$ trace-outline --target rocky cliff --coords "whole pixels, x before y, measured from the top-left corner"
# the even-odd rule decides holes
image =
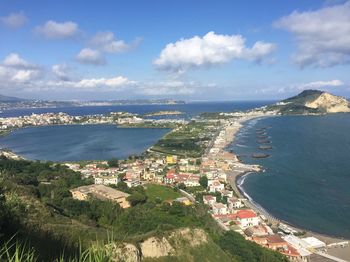
[[[268,107],[268,110],[274,110],[282,114],[316,114],[335,113],[350,112],[350,105],[348,100],[344,98],[339,96],[333,95],[329,93],[317,90],[306,90],[295,96],[284,100]]]

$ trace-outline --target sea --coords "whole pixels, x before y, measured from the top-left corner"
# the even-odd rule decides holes
[[[279,219],[296,226],[319,233],[350,239],[350,114],[334,114],[322,116],[279,116],[251,120],[239,131],[233,144],[229,146],[245,163],[260,164],[266,171],[259,173],[253,173],[240,180],[241,188],[251,200]],[[84,126],[67,126],[31,127],[17,130],[6,136],[0,138],[0,146],[8,148],[30,159],[65,161],[85,160],[94,159],[125,158],[129,155],[141,153],[163,136],[169,130],[161,129],[122,129],[115,125],[88,125]],[[0,113],[0,117],[28,115],[33,113],[62,112],[74,115],[102,114],[112,112],[124,111],[141,114],[164,110],[175,110],[184,112],[184,114],[170,117],[183,118],[195,117],[204,112],[231,112],[237,110],[244,110],[269,104],[270,102],[256,102],[201,102],[176,105],[136,105],[81,107],[9,110]],[[265,158],[253,158],[252,154],[269,155]]]
[[[350,239],[350,114],[335,114],[319,116],[282,116],[257,119],[248,122],[240,131],[230,149],[237,153],[243,162],[262,165],[264,172],[250,174],[243,177],[238,182],[241,188],[249,198],[272,215],[295,226],[319,233]],[[269,157],[263,158],[254,158],[253,154],[262,154]]]

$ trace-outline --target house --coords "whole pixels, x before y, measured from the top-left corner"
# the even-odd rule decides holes
[[[74,199],[83,200],[87,200],[90,196],[103,200],[109,200],[115,202],[117,202],[122,208],[126,208],[130,207],[130,203],[126,200],[129,195],[129,194],[120,191],[103,185],[98,185],[94,184],[94,185],[83,186],[73,189],[70,190]]]
[[[237,216],[237,220],[239,223],[241,228],[243,228],[243,229],[248,227],[255,226],[259,225],[260,221],[259,217],[257,215],[253,210],[248,209],[246,210],[238,210],[236,214]]]
[[[176,171],[174,169],[170,169],[167,173],[165,177],[164,178],[164,183],[167,184],[172,184],[176,182]]]
[[[118,177],[114,176],[102,176],[98,177],[95,177],[94,182],[95,180],[95,184],[110,185],[117,185],[120,180]]]
[[[184,173],[178,174],[174,171],[176,170],[169,170],[167,174],[164,178],[164,183],[167,184],[178,184],[182,183],[189,187],[197,186],[201,185],[199,183],[200,175],[198,174]]]
[[[234,198],[236,197],[231,197],[227,199],[228,208],[232,211],[236,209],[238,209],[244,207],[244,205],[241,200],[242,199]]]
[[[203,198],[203,203],[210,206],[214,204],[215,202],[216,204],[216,197],[211,195],[204,195]]]
[[[225,189],[221,192],[222,194],[222,196],[227,196],[225,197],[229,198],[233,197],[233,191],[229,190],[225,190]]]
[[[223,215],[224,215],[228,213],[227,206],[221,203],[214,203],[212,206],[212,208],[213,214],[218,215],[222,214]]]
[[[257,226],[249,227],[244,230],[244,233],[249,237],[257,237],[268,236],[269,234],[269,230],[263,225],[259,225]]]
[[[224,184],[221,183],[217,180],[209,180],[208,182],[209,192],[213,193],[218,192],[222,192],[224,189]]]
[[[169,164],[176,164],[177,162],[177,156],[175,155],[170,155],[166,156],[166,163]]]

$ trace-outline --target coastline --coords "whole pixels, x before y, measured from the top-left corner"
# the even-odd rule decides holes
[[[238,197],[243,199],[246,206],[252,209],[259,214],[264,216],[268,223],[275,224],[281,223],[285,225],[294,230],[301,232],[305,232],[305,237],[315,237],[326,243],[327,245],[340,242],[349,241],[349,239],[344,238],[327,234],[315,232],[311,230],[296,226],[289,222],[273,216],[269,211],[259,204],[252,199],[247,192],[245,192],[242,186],[246,177],[258,171],[248,169],[252,166],[245,163],[238,159],[237,163],[238,165],[233,168],[233,170],[228,173],[229,177],[228,179],[230,184]],[[231,142],[227,144],[223,147],[223,151],[228,152],[227,148],[235,142],[236,136],[240,131],[249,121],[254,120],[259,120],[266,117],[270,117],[274,116],[267,115],[263,116],[254,116],[247,118],[241,118],[235,121],[238,123],[238,128],[232,134],[232,138]],[[348,244],[345,248],[333,247],[328,247],[328,254],[350,261],[350,247]],[[236,168],[237,166],[241,167],[245,167],[249,170],[240,170]],[[236,155],[235,152],[229,151]]]

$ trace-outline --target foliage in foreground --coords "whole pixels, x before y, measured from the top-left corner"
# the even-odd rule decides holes
[[[102,241],[106,240],[108,231],[114,232],[116,236],[112,241],[123,241],[137,244],[151,236],[161,236],[165,233],[181,227],[202,228],[213,238],[216,248],[222,250],[234,261],[285,261],[281,255],[244,240],[241,236],[234,232],[222,234],[214,221],[209,215],[205,206],[201,204],[190,206],[185,206],[176,201],[171,205],[165,201],[170,196],[174,196],[178,193],[163,189],[163,198],[154,197],[160,189],[152,187],[145,190],[141,187],[132,189],[130,193],[133,197],[133,207],[123,210],[118,204],[91,198],[87,201],[79,201],[72,198],[69,189],[89,182],[81,179],[80,175],[58,164],[26,161],[18,161],[0,158],[0,203],[0,261],[73,261],[110,261],[110,251],[103,246],[92,246],[93,240]],[[191,250],[196,258],[205,257],[205,254],[199,254]],[[16,232],[15,238],[8,242]],[[79,246],[73,245],[81,241]]]

